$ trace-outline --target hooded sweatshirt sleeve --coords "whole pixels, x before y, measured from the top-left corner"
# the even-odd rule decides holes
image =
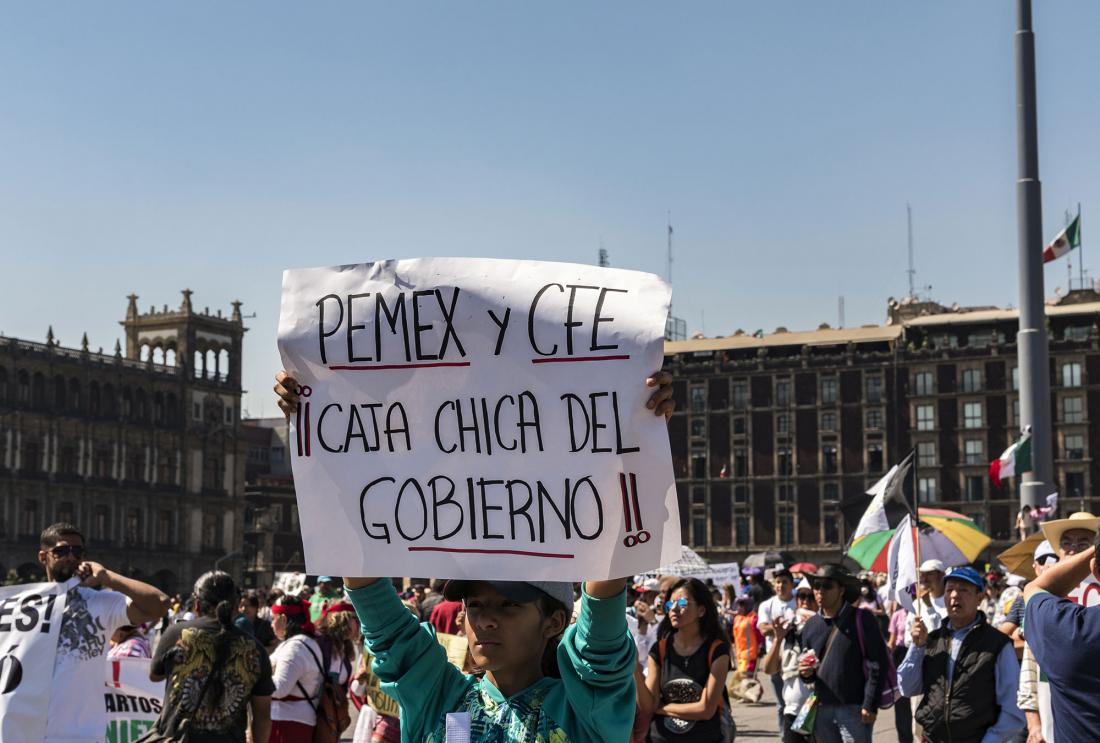
[[[349,590],[347,594],[357,613],[366,644],[374,658],[371,670],[380,678],[382,690],[400,704],[402,740],[421,741],[436,727],[442,716],[456,708],[470,682],[458,669],[448,662],[445,651],[436,639],[435,630],[428,624],[420,624],[399,599],[391,582],[383,578],[366,587]]]

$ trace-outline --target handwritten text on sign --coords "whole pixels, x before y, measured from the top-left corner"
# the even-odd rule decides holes
[[[284,366],[301,384],[302,405],[291,423],[294,474],[308,570],[312,573],[573,580],[606,578],[638,573],[679,555],[679,525],[665,422],[644,407],[651,392],[644,379],[661,367],[663,335],[670,297],[669,287],[654,275],[571,264],[480,259],[417,259],[285,272],[279,339]]]

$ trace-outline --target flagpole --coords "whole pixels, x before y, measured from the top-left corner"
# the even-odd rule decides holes
[[[1080,284],[1079,289],[1085,289],[1084,279],[1085,275],[1083,257],[1083,241],[1081,237],[1081,205],[1079,201],[1078,205],[1077,220],[1077,236],[1079,244],[1079,266]]]
[[[1050,404],[1049,351],[1045,322],[1043,261],[1041,250],[1043,243],[1041,209],[1041,188],[1038,167],[1035,55],[1035,44],[1032,22],[1031,0],[1017,0],[1017,29],[1015,37],[1017,131],[1018,135],[1018,167],[1017,190],[1019,288],[1019,328],[1017,336],[1018,366],[1020,370],[1020,415],[1022,427],[1031,426],[1033,433],[1033,472],[1023,475],[1020,487],[1021,505],[1037,506],[1052,489],[1053,476],[1052,431]]]

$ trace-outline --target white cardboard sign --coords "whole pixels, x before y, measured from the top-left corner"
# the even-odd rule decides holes
[[[124,657],[106,660],[108,675],[104,692],[104,702],[107,719],[105,743],[134,743],[153,728],[161,710],[165,692],[166,681],[153,682],[149,680],[151,659]]]
[[[291,421],[292,462],[308,573],[344,575],[423,575],[432,577],[549,580],[607,579],[642,572],[679,556],[679,523],[666,425],[644,406],[653,390],[644,381],[663,364],[663,332],[670,301],[670,287],[652,274],[572,264],[464,258],[431,258],[285,271],[278,341],[284,367],[302,385],[300,409]]]
[[[73,579],[66,583],[38,583],[0,588],[0,741],[40,742],[44,739],[58,639],[66,601],[66,591],[79,580]]]

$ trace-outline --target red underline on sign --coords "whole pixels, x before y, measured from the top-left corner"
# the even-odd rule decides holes
[[[435,552],[469,554],[503,554],[536,557],[542,557],[562,559],[570,559],[574,558],[574,554],[566,554],[504,549],[504,550],[461,548],[427,547],[407,547],[410,552]]]
[[[601,361],[611,361],[626,360],[630,359],[630,355],[614,355],[612,356],[596,356],[574,357],[546,358],[535,358],[531,360],[533,364],[550,363],[563,363],[578,362]]]
[[[472,362],[466,361],[464,362],[437,362],[406,364],[389,364],[362,366],[352,365],[333,365],[326,367],[331,370],[362,371],[405,369],[432,368],[439,367],[469,367]]]

